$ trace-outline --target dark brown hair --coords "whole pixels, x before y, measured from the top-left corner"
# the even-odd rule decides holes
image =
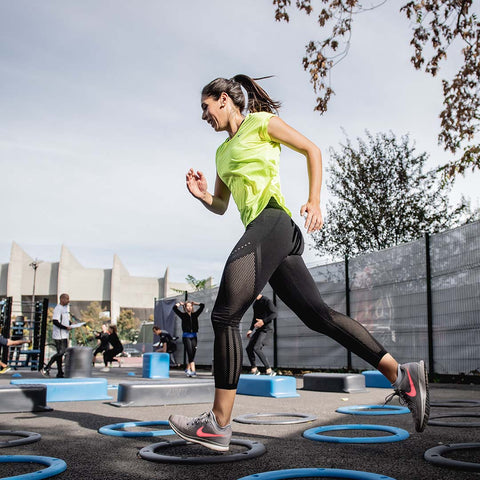
[[[263,77],[255,79],[243,74],[238,74],[230,79],[218,78],[212,81],[202,89],[202,96],[211,97],[217,100],[223,92],[227,93],[235,105],[239,108],[242,113],[245,109],[245,97],[241,87],[243,87],[247,93],[247,110],[252,113],[255,112],[265,112],[276,113],[282,104],[270,98],[270,97],[256,81],[271,77]]]

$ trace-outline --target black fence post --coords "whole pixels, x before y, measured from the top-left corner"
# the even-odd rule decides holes
[[[278,368],[278,345],[277,340],[278,342],[277,335],[277,316],[275,316],[273,320],[273,360],[274,368]],[[276,294],[277,293],[273,292],[273,303],[277,308],[277,299]]]
[[[434,372],[434,356],[433,333],[433,315],[432,300],[431,277],[431,267],[430,244],[430,237],[428,233],[425,233],[425,251],[426,273],[426,285],[427,317],[428,339],[428,352],[429,374],[430,378],[433,378]]]
[[[183,353],[183,362],[186,367],[186,369],[188,369],[187,360],[187,354],[186,349],[184,346]],[[188,298],[188,292],[186,289],[184,292],[184,302],[187,302]],[[182,336],[182,340],[183,342],[183,338]]]
[[[346,315],[350,317],[350,291],[349,268],[349,260],[348,255],[345,255],[345,293],[346,311]],[[352,352],[349,350],[347,350],[347,369],[350,370],[352,369]]]

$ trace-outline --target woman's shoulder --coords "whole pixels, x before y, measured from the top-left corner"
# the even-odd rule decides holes
[[[258,123],[262,123],[269,120],[276,115],[270,112],[262,111],[258,112],[249,113],[245,119],[245,121],[253,122]]]

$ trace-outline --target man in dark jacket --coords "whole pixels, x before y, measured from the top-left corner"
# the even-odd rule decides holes
[[[267,344],[272,328],[272,321],[277,317],[277,310],[274,304],[269,298],[259,294],[256,299],[253,305],[253,317],[250,328],[247,333],[247,338],[250,339],[248,344],[246,350],[251,366],[251,373],[257,375],[261,374],[256,365],[256,355],[260,359],[266,369],[266,374],[273,376],[277,374],[271,368],[267,358],[263,351],[263,347]]]

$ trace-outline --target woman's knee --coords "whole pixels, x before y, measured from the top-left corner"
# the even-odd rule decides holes
[[[241,315],[239,319],[237,315],[233,314],[223,309],[216,309],[214,308],[211,315],[211,323],[215,332],[218,329],[225,329],[233,327],[234,328],[238,328],[241,320]]]

